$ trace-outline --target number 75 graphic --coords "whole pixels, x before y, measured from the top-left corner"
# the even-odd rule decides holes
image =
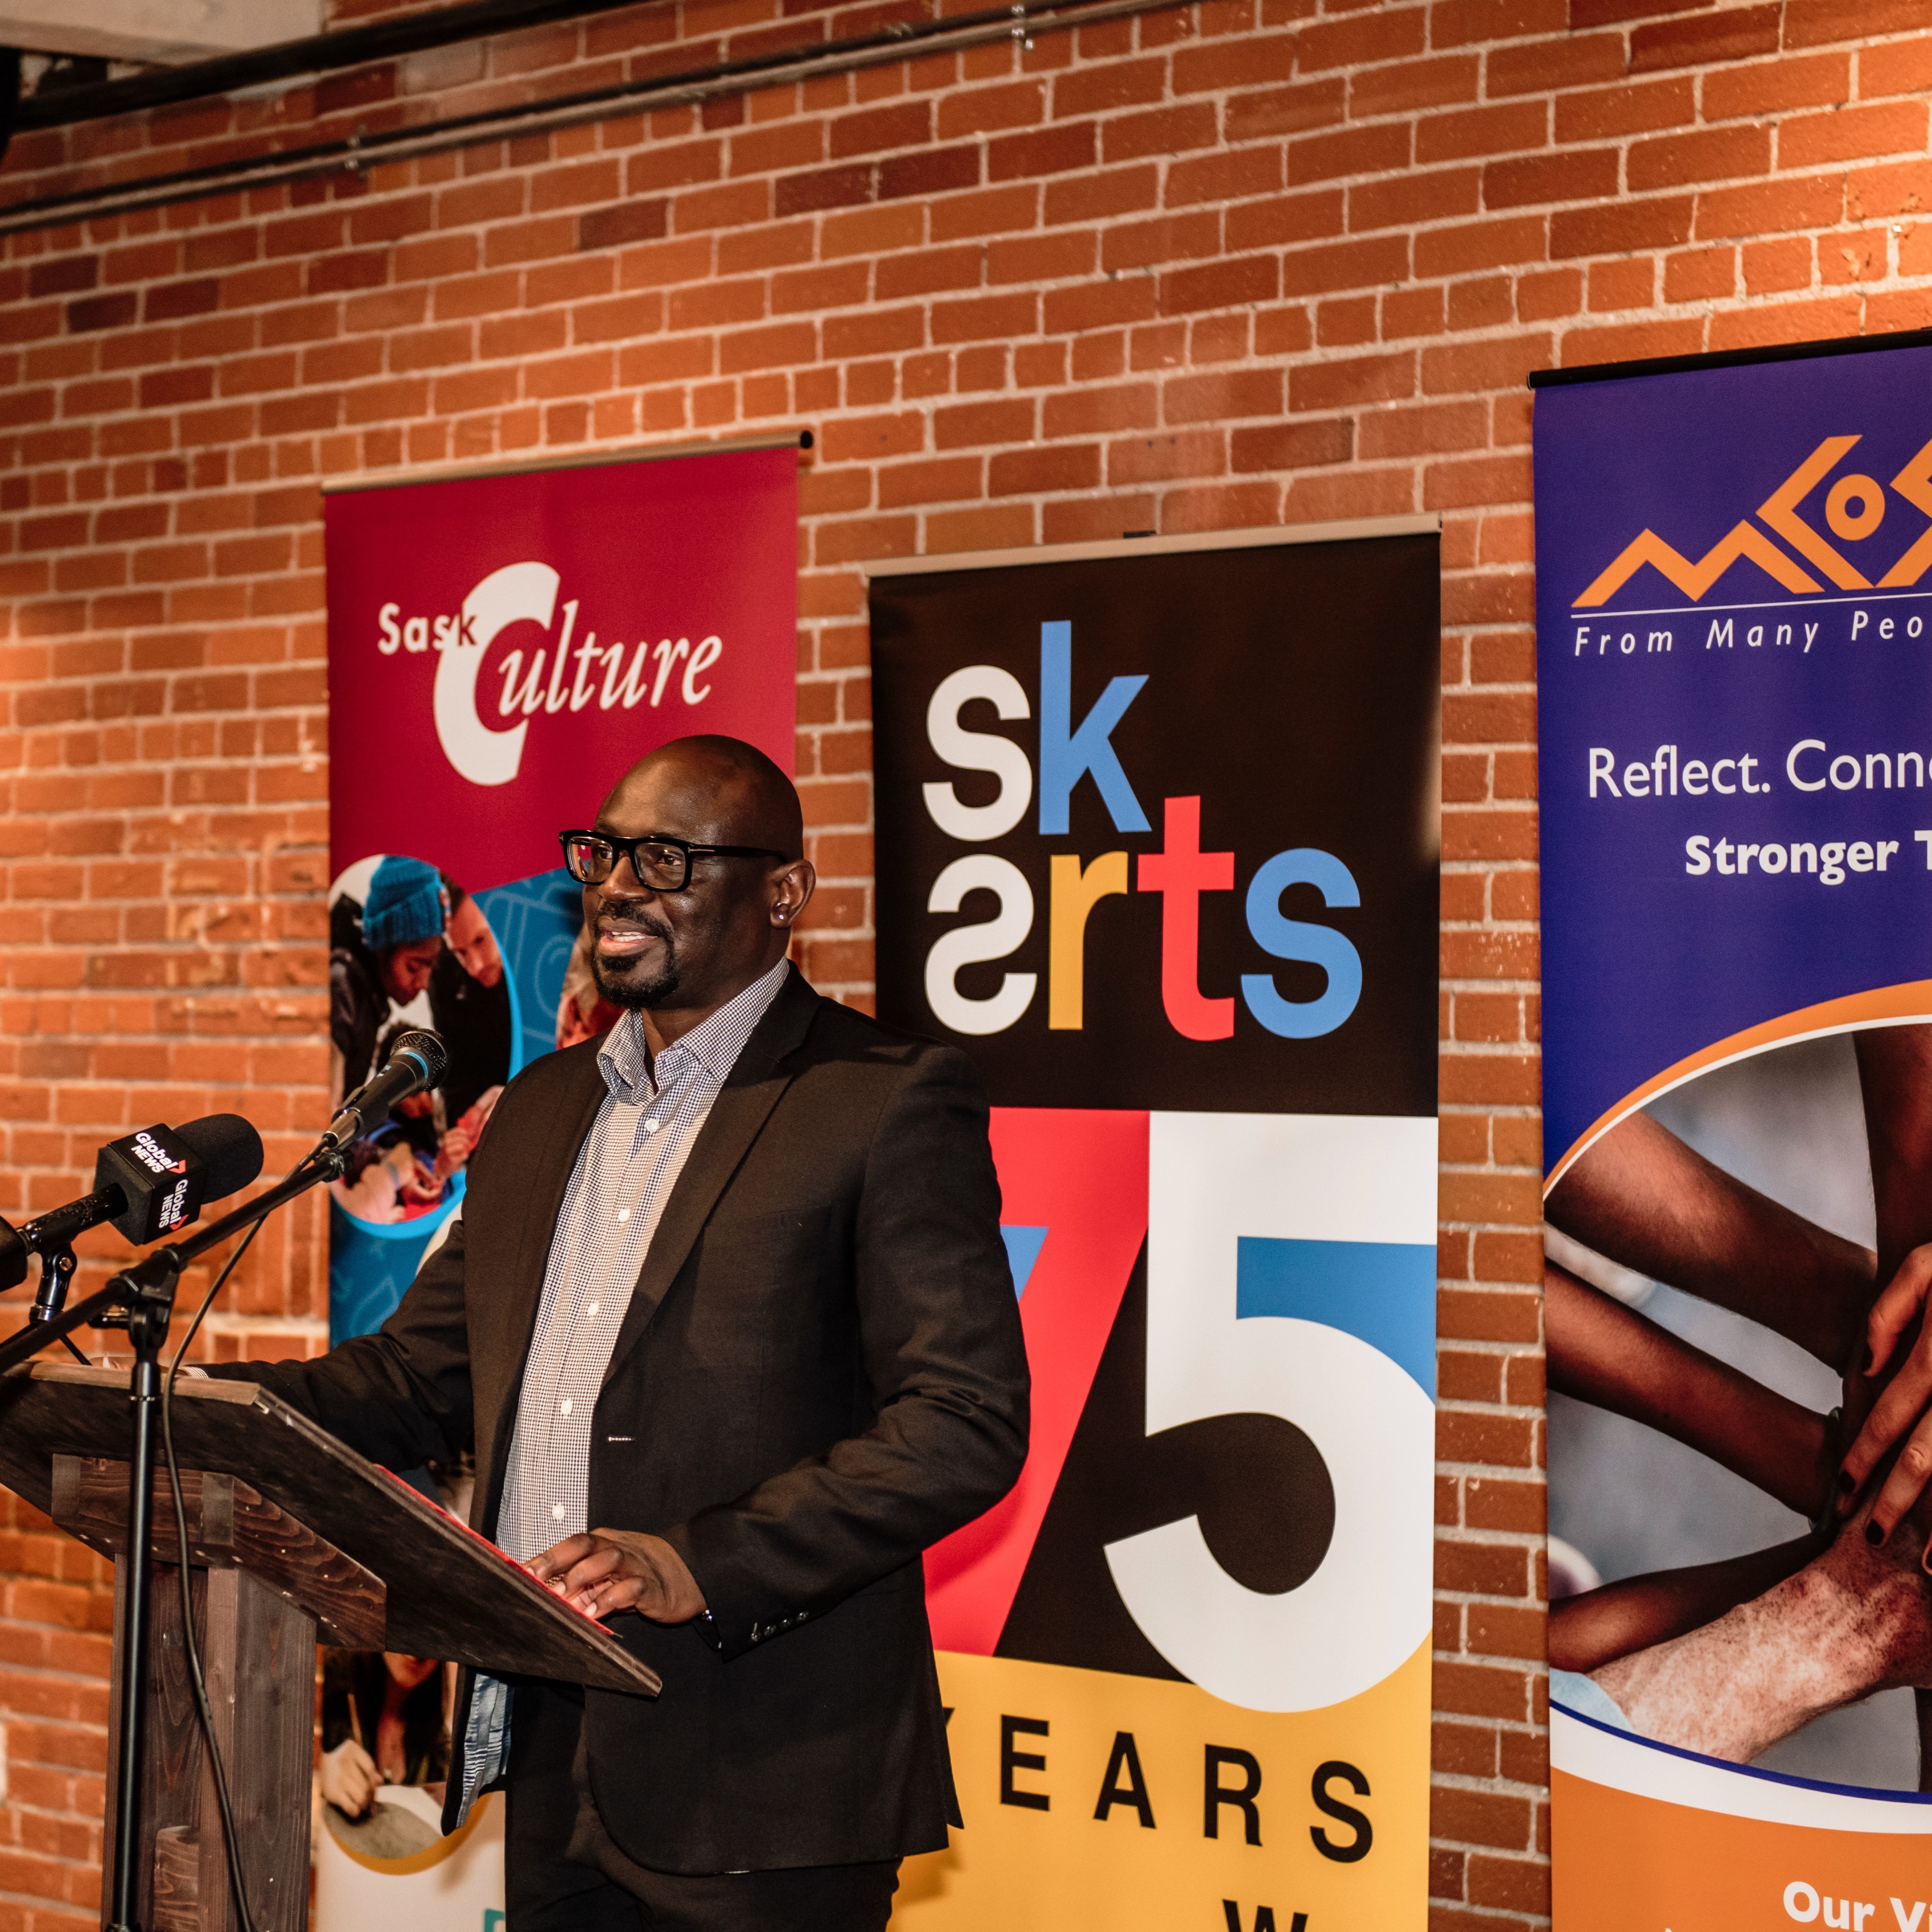
[[[1215,1417],[1276,1417],[1301,1432],[1323,1462],[1334,1495],[1334,1528],[1314,1571],[1295,1587],[1272,1593],[1246,1587],[1216,1562],[1196,1516],[1185,1516],[1105,1545],[1112,1584],[1135,1624],[1172,1666],[1225,1702],[1279,1712],[1322,1708],[1366,1690],[1402,1664],[1429,1636],[1432,1559],[1436,1122],[1431,1118],[997,1108],[992,1132],[1034,1384],[1032,1451],[1019,1485],[1001,1504],[928,1554],[928,1605],[938,1648],[990,1654],[999,1640],[1144,1238],[1148,1257],[1144,1431],[1149,1440]],[[1216,1477],[1238,1496],[1254,1472],[1231,1466]]]

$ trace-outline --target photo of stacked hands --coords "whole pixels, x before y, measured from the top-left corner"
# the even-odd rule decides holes
[[[1643,1111],[1630,1113],[1568,1168],[1545,1203],[1549,1226],[1595,1256],[1764,1327],[1826,1365],[1842,1390],[1838,1407],[1822,1413],[1765,1385],[1552,1260],[1546,1262],[1547,1365],[1551,1390],[1660,1432],[1734,1473],[1810,1523],[1808,1533],[1741,1556],[1625,1577],[1565,1597],[1554,1583],[1549,1640],[1552,1700],[1584,1716],[1715,1759],[1747,1763],[1819,1716],[1903,1686],[1916,1692],[1920,1788],[1932,1786],[1932,1026],[1900,1024],[1852,1035],[1865,1146],[1816,1148],[1820,1163],[1868,1158],[1876,1240],[1868,1246],[1842,1237],[1745,1184]],[[1776,1124],[1803,1132],[1802,1116]]]

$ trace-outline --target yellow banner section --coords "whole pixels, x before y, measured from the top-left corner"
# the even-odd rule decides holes
[[[1426,1923],[1428,1786],[1429,1647],[1425,1642],[1400,1670],[1360,1696],[1316,1711],[1272,1714],[1220,1702],[1192,1684],[977,1655],[942,1652],[938,1660],[964,1825],[946,1851],[906,1862],[894,1922],[901,1932],[1019,1932],[1102,1926],[1118,1932],[1420,1932]]]
[[[1924,1834],[1808,1827],[1789,1822],[1736,1816],[1627,1792],[1558,1771],[1552,1773],[1555,1823],[1553,1923],[1558,1932],[1631,1932],[1631,1928],[1669,1928],[1670,1932],[1772,1932],[1798,1925],[1846,1928],[1845,1932],[1925,1932],[1932,1907],[1932,1844]]]

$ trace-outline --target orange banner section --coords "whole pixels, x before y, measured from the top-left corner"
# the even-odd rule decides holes
[[[1932,1918],[1932,1840],[1922,1834],[1809,1827],[1783,1820],[1735,1816],[1613,1789],[1557,1769],[1553,1772],[1553,1932],[1765,1932],[1800,1925],[1846,1928],[1845,1932],[1925,1932]]]
[[[1428,1766],[1414,1745],[1430,1700],[1430,1651],[1426,1642],[1399,1670],[1361,1696],[1318,1711],[1270,1713],[1235,1707],[1189,1683],[945,1652],[938,1659],[963,1818],[946,1851],[905,1862],[894,1932],[1422,1932],[1427,1919]]]
[[[1874,1026],[1932,1021],[1932,979],[1864,992],[1804,1008],[1739,1032],[1688,1056],[1647,1081],[1598,1118],[1552,1167],[1545,1182],[1546,1196],[1575,1160],[1617,1122],[1662,1092],[1712,1066],[1796,1040]]]

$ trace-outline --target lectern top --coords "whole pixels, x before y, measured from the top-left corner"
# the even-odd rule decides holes
[[[185,1377],[175,1386],[171,1424],[179,1465],[238,1478],[381,1580],[387,1592],[385,1648],[464,1663],[497,1674],[536,1676],[612,1690],[655,1696],[660,1682],[608,1629],[565,1604],[502,1551],[260,1388],[244,1382]],[[125,1460],[130,1453],[131,1427],[126,1377],[118,1372],[40,1361],[0,1376],[0,1481],[51,1514],[53,1457],[64,1455]]]

